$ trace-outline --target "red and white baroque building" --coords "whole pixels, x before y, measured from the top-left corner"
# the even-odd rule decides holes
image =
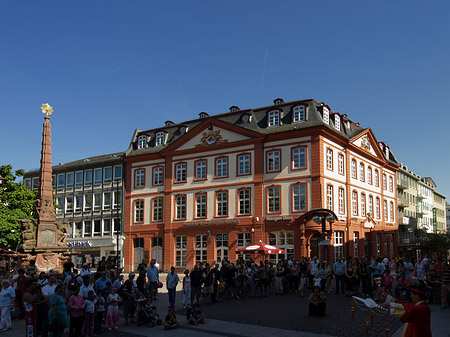
[[[211,116],[204,112],[200,113],[200,118],[177,124],[167,120],[164,127],[145,131],[136,130],[125,156],[126,180],[124,231],[126,237],[124,253],[126,271],[133,270],[142,259],[156,258],[163,270],[168,270],[172,265],[179,269],[190,268],[197,262],[213,262],[228,258],[231,262],[237,258],[236,250],[261,240],[284,249],[287,254],[268,256],[273,260],[289,257],[299,258],[317,256],[333,262],[338,256],[395,256],[397,252],[397,225],[396,174],[398,164],[387,145],[378,142],[370,128],[364,129],[339,113],[333,113],[328,106],[311,99],[286,103],[281,99],[275,99],[273,105],[255,109],[241,110],[234,105],[228,113]],[[318,244],[322,227],[306,217],[313,209],[332,209],[337,219],[326,227],[331,231],[329,247],[322,252]]]

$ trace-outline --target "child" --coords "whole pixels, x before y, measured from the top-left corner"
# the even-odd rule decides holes
[[[112,287],[111,292],[108,297],[107,300],[108,309],[107,312],[106,324],[108,324],[108,330],[111,331],[113,327],[114,329],[118,329],[117,324],[119,321],[119,309],[118,311],[119,296],[116,292],[118,288]]]
[[[385,290],[389,293],[392,293],[393,287],[393,280],[390,274],[390,270],[385,270],[383,278],[383,282]]]
[[[70,336],[74,336],[77,337],[81,336],[81,331],[83,326],[84,318],[84,314],[85,302],[83,298],[79,293],[79,288],[77,287],[73,292],[68,301],[68,308],[70,315],[70,325],[69,332]]]
[[[205,316],[205,314],[200,311],[200,309],[199,304],[195,304],[190,314],[190,322],[195,325],[198,325],[199,323],[204,324],[206,323]]]
[[[164,328],[165,330],[174,329],[178,327],[179,325],[179,321],[178,323],[177,319],[175,315],[175,312],[173,308],[169,308],[169,310],[168,314],[165,318]]]
[[[104,299],[102,290],[98,290],[97,293],[97,312],[95,317],[94,328],[94,333],[99,334],[102,332],[102,325],[103,317],[105,310],[105,299]]]
[[[321,288],[321,278],[320,278],[318,273],[317,272],[314,276],[313,281],[313,287],[319,286],[317,287]]]
[[[189,307],[191,304],[190,297],[191,299],[191,281],[188,268],[184,272],[185,276],[183,279],[183,289],[182,287],[183,294],[182,305],[183,303],[183,308],[186,308],[186,304]]]
[[[95,299],[95,295],[94,291],[89,291],[87,300],[85,300],[86,305],[85,308],[85,316],[84,335],[87,336],[91,336],[93,333],[94,321],[96,310],[96,306],[97,300]]]
[[[300,292],[302,297],[304,296],[305,292],[306,284],[307,280],[304,273],[302,273],[301,276],[299,284],[299,288],[298,289]]]

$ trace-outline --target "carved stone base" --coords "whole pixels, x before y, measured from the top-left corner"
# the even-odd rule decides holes
[[[47,272],[51,269],[58,271],[62,270],[62,265],[64,262],[65,257],[64,257],[62,253],[38,253],[36,256],[36,265],[39,271],[43,271]]]

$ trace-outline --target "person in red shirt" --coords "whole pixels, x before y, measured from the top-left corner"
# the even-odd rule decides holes
[[[392,314],[400,319],[405,325],[402,336],[405,337],[431,337],[431,311],[425,300],[426,296],[426,287],[423,283],[418,286],[409,288],[411,291],[412,303],[408,303],[397,299],[386,306],[390,306]]]

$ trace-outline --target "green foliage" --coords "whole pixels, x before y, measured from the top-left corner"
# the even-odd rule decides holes
[[[14,249],[16,248],[20,240],[21,230],[18,219],[32,219],[34,215],[37,192],[33,192],[24,186],[23,182],[19,183],[15,182],[16,178],[24,175],[24,170],[18,170],[13,174],[11,165],[5,165],[0,167],[0,177],[3,179],[0,182],[0,247]]]
[[[420,248],[422,249],[422,254],[425,252],[430,255],[434,255],[434,254],[443,256],[447,256],[448,252],[450,249],[450,235],[448,234],[421,233],[419,240],[420,244]]]

